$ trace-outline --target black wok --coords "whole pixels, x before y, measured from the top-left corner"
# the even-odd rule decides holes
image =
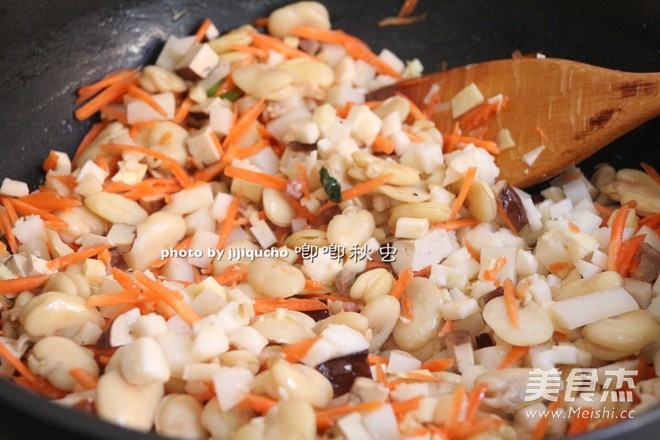
[[[263,16],[288,1],[276,0],[259,1],[147,0],[118,1],[94,0],[5,0],[0,2],[0,162],[1,176],[28,181],[34,189],[43,178],[39,166],[51,148],[72,153],[91,123],[78,123],[72,119],[74,94],[79,85],[96,80],[114,69],[139,66],[154,60],[168,34],[187,35],[193,32],[205,17],[211,17],[222,31]],[[572,59],[609,68],[632,71],[660,71],[660,4],[655,0],[522,2],[485,0],[441,1],[421,0],[417,11],[429,11],[428,20],[415,26],[378,28],[377,21],[398,11],[403,0],[323,0],[331,13],[333,25],[358,35],[377,51],[386,46],[405,59],[420,57],[428,72],[439,70],[445,60],[449,67],[510,56],[517,48],[524,53],[541,51],[552,57]],[[103,423],[87,415],[58,407],[0,379],[0,439],[154,438]],[[641,160],[657,166],[660,141],[660,120],[656,119],[633,131],[585,162],[583,166],[588,173],[599,162],[607,161],[616,167],[638,167]],[[660,407],[632,420],[584,437],[591,439],[635,438],[639,440],[660,438]],[[184,15],[175,22],[172,18],[184,11]]]

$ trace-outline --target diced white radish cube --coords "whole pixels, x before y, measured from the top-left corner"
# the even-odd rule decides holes
[[[453,119],[459,117],[473,108],[483,103],[484,97],[475,83],[472,83],[466,87],[455,95],[451,100],[452,114]]]

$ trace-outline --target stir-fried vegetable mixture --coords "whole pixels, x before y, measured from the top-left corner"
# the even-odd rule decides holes
[[[180,438],[267,439],[534,439],[599,429],[643,413],[660,399],[660,280],[660,178],[654,168],[615,170],[603,164],[589,182],[578,169],[568,170],[537,197],[499,180],[494,155],[515,144],[515,132],[489,133],[485,125],[506,107],[506,96],[484,97],[475,83],[443,103],[434,85],[420,107],[401,94],[382,101],[367,100],[368,92],[422,73],[419,60],[404,62],[386,48],[377,54],[358,38],[330,28],[328,11],[318,2],[300,2],[279,9],[253,26],[245,25],[222,35],[208,19],[192,37],[169,37],[154,66],[116,72],[79,89],[78,120],[101,115],[72,156],[52,150],[44,162],[45,183],[32,193],[24,183],[5,178],[0,189],[0,227],[4,236],[0,274],[0,374],[46,397],[126,427]],[[442,134],[428,116],[443,107],[454,131]],[[410,1],[400,17],[409,16],[416,2]]]

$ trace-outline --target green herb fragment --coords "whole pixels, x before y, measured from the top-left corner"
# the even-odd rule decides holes
[[[320,170],[320,182],[324,190],[329,197],[330,200],[336,203],[342,202],[341,186],[337,180],[337,179],[331,176],[326,168],[322,167]]]
[[[221,87],[225,80],[223,79],[219,81],[207,90],[207,96],[210,98],[215,96],[219,89]]]
[[[243,92],[238,88],[236,87],[232,89],[225,93],[220,95],[221,98],[227,100],[234,102],[243,95]]]

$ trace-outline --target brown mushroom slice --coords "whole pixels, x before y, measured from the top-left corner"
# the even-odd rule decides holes
[[[360,352],[331,359],[320,364],[315,367],[319,372],[329,380],[333,387],[334,397],[344,395],[350,391],[356,378],[359,377],[371,378],[371,372],[368,360],[369,351],[365,350]]]
[[[496,194],[498,209],[501,215],[504,214],[506,217],[505,221],[509,221],[514,228],[519,232],[528,222],[527,214],[521,199],[514,189],[505,181],[501,181],[496,184],[494,189]]]
[[[653,283],[657,279],[660,272],[660,252],[647,243],[642,242],[638,251],[634,259],[639,259],[639,264],[636,269],[632,272],[631,277],[637,280]]]

